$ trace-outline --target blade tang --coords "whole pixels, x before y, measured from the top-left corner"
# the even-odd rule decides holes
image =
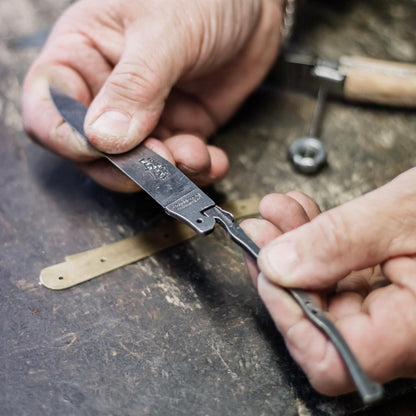
[[[165,209],[166,213],[171,216],[188,225],[200,234],[206,234],[214,230],[215,224],[215,220],[202,214],[203,211],[215,206],[215,202],[210,198],[176,167],[166,160],[145,146],[141,145],[126,153],[114,155],[104,154],[105,157],[136,183]]]

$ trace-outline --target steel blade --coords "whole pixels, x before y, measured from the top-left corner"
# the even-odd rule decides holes
[[[141,145],[126,153],[114,155],[103,153],[101,154],[137,184],[157,202],[162,206],[169,215],[187,224],[200,234],[207,234],[215,228],[215,219],[204,215],[204,211],[215,206],[215,202],[210,198],[186,176],[182,172],[169,162],[145,146]],[[84,130],[84,120],[88,109],[85,105],[52,87],[50,91],[54,104],[65,121],[87,140]]]

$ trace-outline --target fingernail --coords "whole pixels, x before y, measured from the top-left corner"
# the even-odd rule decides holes
[[[115,111],[107,111],[100,116],[95,122],[91,124],[90,128],[93,129],[95,134],[100,137],[114,137],[119,138],[126,137],[128,133],[131,121],[131,117],[123,113]]]
[[[259,265],[261,269],[268,277],[270,279],[284,286],[291,286],[294,282],[296,268],[300,265],[300,260],[295,245],[291,242],[280,242],[282,243],[271,244],[267,246],[261,251],[259,259]]]

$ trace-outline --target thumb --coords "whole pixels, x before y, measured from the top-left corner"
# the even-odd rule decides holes
[[[410,254],[416,250],[416,192],[411,190],[416,178],[416,169],[412,169],[379,189],[320,215],[308,223],[274,240],[261,250],[258,262],[260,270],[273,282],[288,287],[302,287],[308,289],[319,289],[328,287],[344,277],[352,271],[374,266],[394,256]]]
[[[98,149],[107,153],[120,153],[130,150],[146,138],[156,126],[163,110],[165,101],[181,72],[175,56],[175,49],[171,44],[168,49],[160,47],[160,42],[146,39],[143,34],[136,31],[129,34],[126,40],[126,45],[120,60],[91,104],[85,120],[85,132],[92,145]],[[137,45],[142,38],[142,47]]]

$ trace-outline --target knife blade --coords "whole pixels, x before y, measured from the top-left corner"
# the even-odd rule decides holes
[[[122,154],[110,154],[102,153],[102,155],[135,182],[157,202],[164,208],[167,214],[188,225],[198,233],[204,235],[213,231],[216,223],[220,224],[227,232],[233,240],[255,259],[257,259],[260,249],[234,220],[232,214],[224,210],[220,207],[176,167],[144,145],[140,145],[130,151]],[[350,373],[364,402],[371,403],[380,399],[383,394],[381,385],[370,380],[365,373],[340,333],[335,326],[324,313],[313,301],[307,292],[299,289],[287,289],[300,306],[311,322],[325,334],[336,348]],[[84,131],[84,121],[88,108],[81,103],[52,87],[50,93],[55,106],[65,121],[81,135],[84,139],[88,141]]]

